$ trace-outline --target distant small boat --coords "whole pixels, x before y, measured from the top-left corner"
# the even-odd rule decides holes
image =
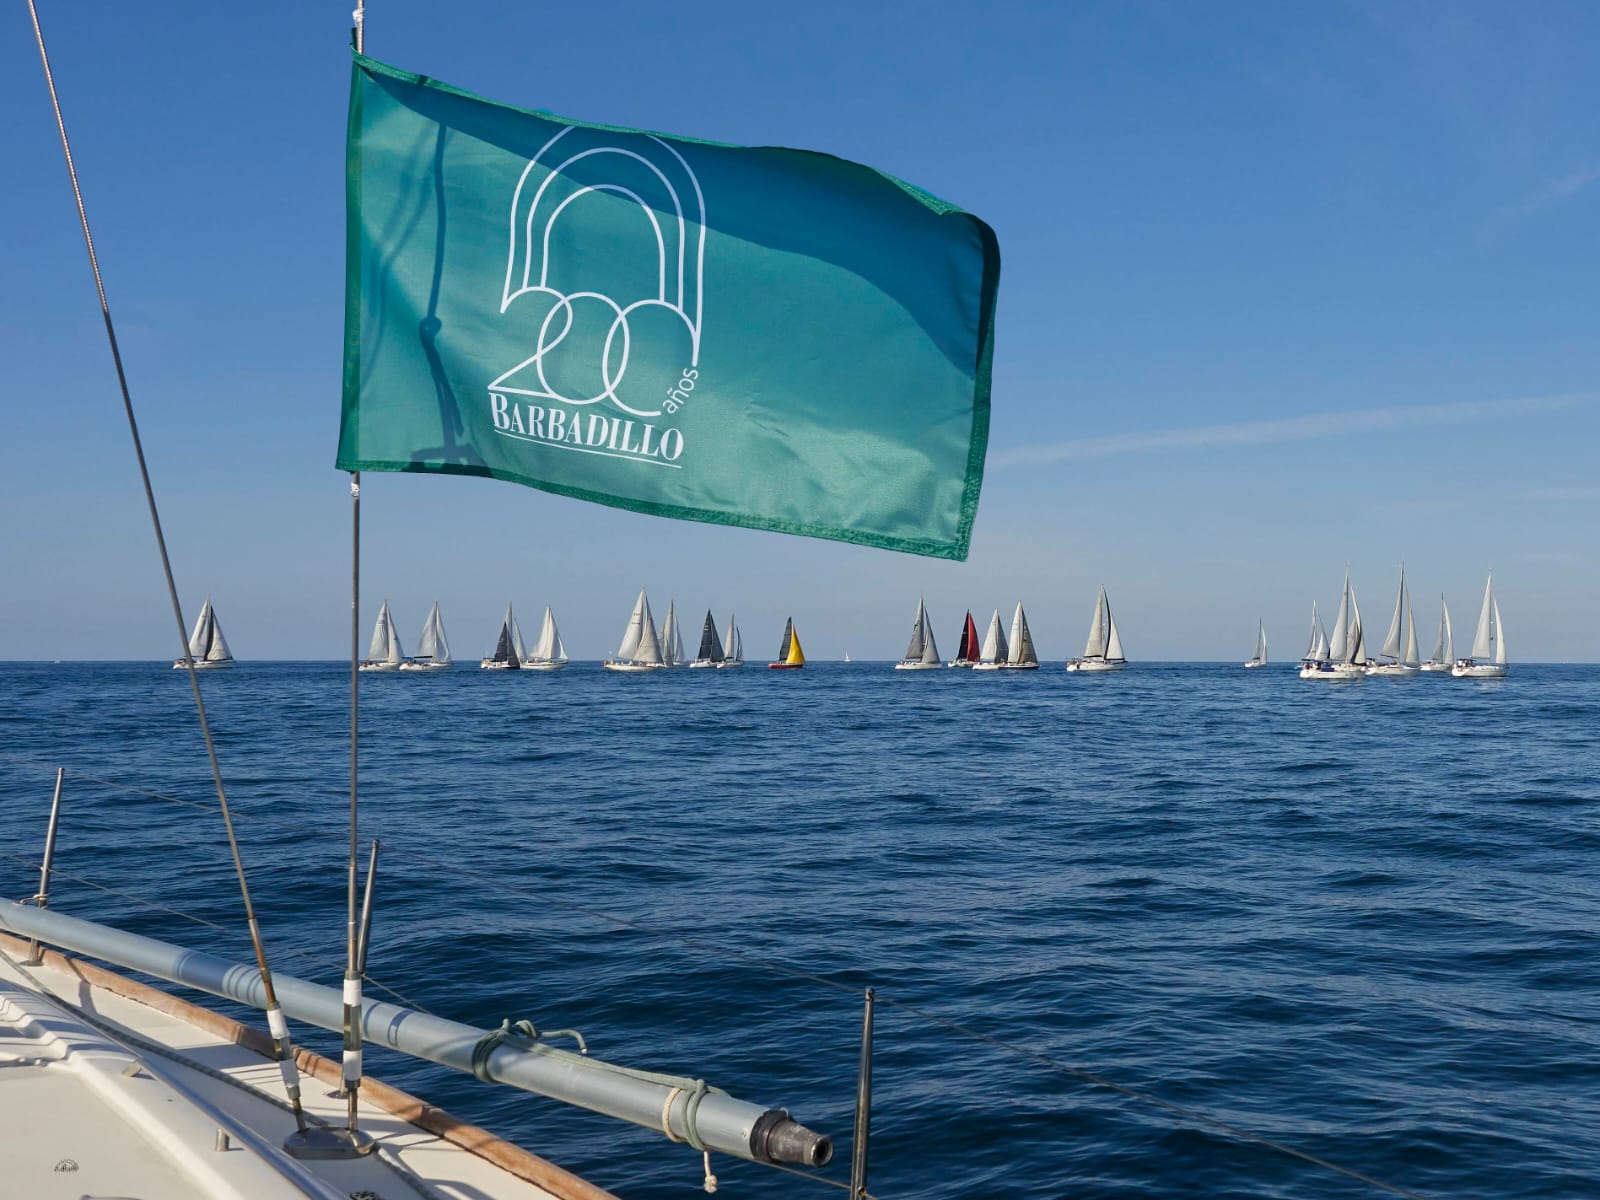
[[[1004,667],[1009,670],[1036,670],[1040,665],[1022,605],[1019,601],[1014,613],[1011,627],[1009,648]]]
[[[852,662],[851,656],[848,651],[844,652],[843,662],[848,663]]]
[[[1267,640],[1264,628],[1264,621],[1259,621],[1258,626],[1258,638],[1253,658],[1242,665],[1246,668],[1258,668],[1267,664]]]
[[[1435,648],[1429,660],[1421,664],[1420,670],[1424,672],[1436,673],[1445,673],[1451,671],[1454,660],[1453,647],[1453,636],[1448,608],[1443,595],[1441,593],[1441,612],[1438,637]]]
[[[685,658],[680,627],[675,615],[675,601],[669,599],[669,609],[661,633],[660,643],[661,647],[662,666],[668,668],[685,666]]]
[[[730,613],[726,633],[722,641],[725,660],[717,665],[721,668],[739,668],[745,664],[742,641],[742,635],[736,623],[735,614]]]
[[[1303,662],[1299,672],[1299,678],[1333,681],[1347,681],[1365,678],[1368,663],[1359,609],[1350,580],[1348,565],[1332,640],[1324,637]],[[1320,621],[1316,629],[1320,633]]]
[[[1452,676],[1460,678],[1504,678],[1508,673],[1505,638],[1497,602],[1492,593],[1492,571],[1486,584],[1483,603],[1470,657],[1456,661],[1452,669]]]
[[[623,672],[644,672],[662,669],[666,666],[645,590],[641,590],[630,617],[623,639],[615,656],[604,661],[603,666],[607,670]]]
[[[512,604],[508,604],[494,651],[480,661],[480,668],[490,670],[520,670],[525,653],[521,635],[514,616]]]
[[[720,668],[726,661],[722,640],[718,635],[712,612],[708,609],[703,626],[699,648],[695,659],[688,664],[690,668]]]
[[[205,601],[189,638],[188,649],[196,669],[222,669],[234,667],[235,661],[223,635],[209,596]],[[178,658],[173,661],[173,669],[186,669],[188,659]]]
[[[359,664],[359,670],[379,672],[399,670],[404,663],[405,657],[388,604],[385,600],[380,609],[366,659]]]
[[[1402,563],[1395,609],[1385,641],[1376,661],[1366,669],[1366,675],[1376,677],[1409,678],[1417,676],[1420,666],[1414,615],[1405,582],[1404,567]]]
[[[1009,650],[996,608],[979,653],[978,659],[973,665],[973,669],[983,671],[1000,670],[1006,668]]]
[[[1067,661],[1066,670],[1078,672],[1106,672],[1123,670],[1127,664],[1118,630],[1111,612],[1105,588],[1099,590],[1083,657]]]
[[[787,619],[776,661],[768,662],[769,669],[797,669],[805,667],[805,660],[792,617]]]
[[[439,603],[435,601],[424,626],[419,641],[417,653],[401,664],[400,671],[434,671],[451,669],[453,663],[442,622]]]
[[[980,649],[980,642],[970,609],[966,614],[956,658],[946,665],[953,668],[972,668],[978,660]]]
[[[532,651],[522,658],[521,669],[536,671],[559,671],[567,665],[569,659],[557,628],[552,609],[547,605],[539,637]],[[520,643],[520,633],[516,633],[516,639]]]
[[[923,599],[919,598],[910,641],[903,659],[894,665],[896,670],[916,670],[943,669],[943,663],[938,652],[931,623],[928,617]]]

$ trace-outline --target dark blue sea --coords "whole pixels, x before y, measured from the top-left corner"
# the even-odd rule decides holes
[[[1381,1197],[1368,1185],[1085,1080],[1074,1067],[1429,1197],[1600,1197],[1600,667],[1516,665],[1506,681],[1299,682],[1288,665],[1136,665],[1120,676],[893,672],[883,663],[617,676],[577,663],[560,675],[478,672],[362,678],[362,837],[383,840],[370,976],[429,1011],[489,1027],[508,1017],[581,1030],[599,1058],[695,1076],[838,1137],[832,1180],[847,1178],[863,986],[878,988],[870,1192],[887,1200],[1028,1197]],[[52,907],[248,960],[240,907],[185,676],[162,664],[0,664],[0,884],[12,898],[34,892],[55,765],[68,767]],[[275,970],[337,984],[343,947],[348,754],[348,667],[273,662],[206,676],[203,686]],[[372,1071],[634,1200],[701,1195],[700,1155],[633,1127],[374,1050]],[[836,1194],[752,1164],[714,1159],[723,1196],[762,1198]],[[299,1040],[330,1053],[337,1039],[300,1027]]]

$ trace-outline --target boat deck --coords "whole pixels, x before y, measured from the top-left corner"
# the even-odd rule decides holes
[[[278,1149],[294,1129],[278,1066],[259,1049],[264,1035],[167,993],[48,950],[41,965],[28,965],[26,942],[0,935],[0,1107],[8,1132],[0,1144],[0,1174],[9,1194],[40,1200],[78,1200],[85,1196],[115,1196],[122,1200],[277,1200],[281,1197],[467,1200],[616,1200],[610,1194],[478,1128],[458,1122],[405,1094],[369,1079],[362,1087],[361,1125],[378,1143],[377,1152],[357,1160],[319,1161],[291,1160]],[[336,1093],[339,1067],[300,1050],[302,1100],[310,1123],[342,1128],[346,1102]]]

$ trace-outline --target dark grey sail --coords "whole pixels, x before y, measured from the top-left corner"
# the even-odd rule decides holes
[[[705,661],[719,663],[726,660],[721,640],[716,629],[713,616],[708,609],[703,627],[702,635],[696,661]]]

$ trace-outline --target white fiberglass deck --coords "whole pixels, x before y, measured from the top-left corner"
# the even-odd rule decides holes
[[[272,1200],[310,1196],[334,1200],[364,1193],[385,1200],[418,1197],[457,1200],[614,1200],[609,1194],[471,1126],[458,1126],[448,1140],[368,1101],[369,1094],[402,1111],[415,1101],[380,1085],[363,1089],[361,1124],[380,1144],[377,1153],[351,1161],[298,1162],[275,1152],[294,1128],[276,1063],[235,1039],[243,1028],[167,995],[51,953],[43,966],[26,965],[26,943],[0,936],[0,1176],[8,1195],[40,1200],[111,1196],[126,1200]],[[334,1096],[337,1067],[323,1063],[330,1080],[302,1074],[302,1093],[309,1118],[337,1127],[343,1124],[344,1101]],[[228,1149],[219,1149],[219,1128],[228,1133]]]

